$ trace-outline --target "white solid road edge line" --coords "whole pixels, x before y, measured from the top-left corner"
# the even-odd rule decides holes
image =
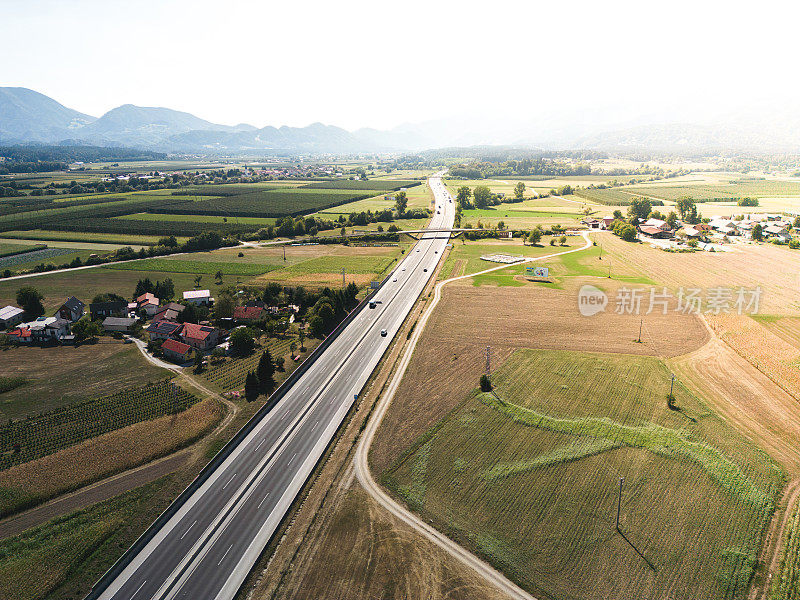
[[[537,600],[533,596],[515,584],[490,565],[473,554],[411,513],[384,492],[373,479],[368,464],[368,449],[408,366],[419,338],[430,316],[441,298],[441,289],[447,283],[505,268],[511,265],[502,265],[476,273],[452,278],[438,283],[435,288],[434,299],[418,322],[409,344],[385,394],[378,405],[359,443],[354,460],[357,478],[368,493],[395,516],[421,533],[436,545],[457,558],[463,563],[476,571],[501,591],[513,598],[524,600]],[[515,265],[588,249],[592,245],[587,233],[583,233],[586,245],[579,248],[538,257],[531,257]]]

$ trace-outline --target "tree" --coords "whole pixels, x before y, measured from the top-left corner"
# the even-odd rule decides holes
[[[757,223],[752,228],[751,236],[753,240],[758,241],[763,241],[763,230],[761,224]]]
[[[677,200],[676,205],[682,220],[688,223],[693,224],[698,223],[698,217],[696,203],[692,198],[685,197]]]
[[[251,371],[247,374],[244,389],[245,397],[249,403],[256,400],[260,394],[261,385],[255,373]]]
[[[528,242],[532,245],[538,244],[541,240],[542,234],[541,230],[537,228],[530,231],[528,235]]]
[[[635,241],[636,237],[636,229],[631,224],[627,223],[619,227],[619,233],[620,237],[625,241],[631,242]]]
[[[274,383],[274,379],[275,365],[272,356],[267,348],[262,354],[259,360],[255,373],[258,379],[262,391],[269,389]]]
[[[28,317],[35,318],[44,314],[44,307],[42,303],[44,297],[34,286],[23,286],[17,290],[16,297],[17,304],[25,311]]]
[[[677,227],[677,223],[678,219],[677,214],[675,211],[670,211],[666,219],[666,223],[671,229],[675,229]]]
[[[646,220],[650,214],[652,209],[651,203],[649,199],[640,197],[641,198],[634,198],[628,208],[628,215],[632,218],[637,218],[642,220]]]
[[[203,369],[203,364],[204,358],[201,352],[195,350],[194,365],[194,373],[201,373]]]
[[[520,200],[520,201],[524,199],[524,195],[526,188],[524,182],[520,181],[515,185],[514,190],[514,195],[515,199]]]
[[[794,221],[793,226],[794,229],[800,229],[800,216],[797,216]]]
[[[232,353],[241,356],[250,354],[255,349],[255,338],[252,331],[248,328],[242,327],[234,330],[230,337],[230,345]]]
[[[215,319],[231,318],[233,316],[234,306],[233,298],[228,294],[220,294],[215,303],[213,308]]]
[[[77,341],[83,341],[87,339],[95,338],[102,334],[102,327],[98,322],[90,320],[89,316],[85,316],[72,325],[71,329]]]
[[[475,208],[480,209],[487,208],[490,204],[492,198],[492,194],[489,188],[483,185],[478,185],[473,192],[473,197]]]
[[[621,210],[618,209],[613,212],[613,216],[615,220],[623,220],[623,212],[622,214]]]
[[[92,299],[92,303],[113,302],[111,301],[122,302],[127,302],[124,298],[115,293],[111,292],[107,292],[105,293],[98,294]]]
[[[305,333],[304,329],[300,326],[298,333],[299,342],[300,346],[300,352],[304,351],[304,346],[303,346],[305,338]]]
[[[167,278],[163,281],[156,281],[153,292],[158,299],[165,301],[169,301],[173,299],[175,295],[174,288],[174,284],[171,278]]]
[[[202,275],[198,275],[194,277],[194,282],[195,288],[198,288],[202,279]]]
[[[567,241],[567,237],[564,235],[562,235],[559,239],[559,244],[563,246],[566,245]]]
[[[482,392],[488,392],[492,390],[492,386],[489,377],[485,373],[480,376],[480,387]]]
[[[297,351],[297,346],[295,342],[292,342],[290,345],[290,355],[292,360],[294,360],[295,354],[296,349]]]
[[[323,319],[317,315],[315,315],[309,319],[308,324],[310,331],[312,336],[316,337],[321,338],[324,332],[325,325]]]
[[[178,246],[177,238],[173,235],[164,237],[160,238],[158,244],[162,246],[173,248]]]
[[[276,359],[275,360],[275,364],[278,370],[282,372],[286,369],[284,368],[285,360],[283,356],[281,356]]]
[[[395,205],[398,215],[398,216],[402,216],[405,212],[408,204],[407,195],[405,191],[401,191],[396,193],[395,198]]]
[[[470,208],[470,200],[472,193],[470,187],[465,185],[458,188],[457,192],[456,197],[458,204],[462,209],[466,209]]]

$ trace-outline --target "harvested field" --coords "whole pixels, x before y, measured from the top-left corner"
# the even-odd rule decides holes
[[[108,339],[104,339],[96,344],[88,344],[75,347],[13,347],[0,352],[1,375],[8,377],[24,377],[28,383],[13,390],[3,393],[0,405],[0,415],[3,419],[18,418],[43,412],[84,399],[104,395],[162,378],[170,372],[154,366],[143,358],[135,346]]]
[[[717,286],[732,288],[741,286],[751,289],[760,286],[762,293],[759,313],[800,316],[800,306],[796,291],[800,277],[800,254],[772,244],[750,244],[737,246],[730,252],[667,253],[644,244],[633,244],[625,242],[611,234],[602,234],[597,237],[598,243],[618,261],[627,264],[658,282],[674,289],[681,287],[698,287],[706,289]]]
[[[190,443],[209,430],[222,418],[223,408],[216,400],[206,399],[175,415],[166,415],[153,420],[142,422],[92,438],[39,459],[20,464],[0,472],[0,513],[7,515],[35,505],[55,496],[167,454]]]
[[[577,308],[577,291],[582,284],[593,280],[585,278],[575,278],[567,283],[564,290],[530,284],[523,287],[499,287],[445,286],[440,304],[430,319],[393,404],[403,410],[389,410],[374,443],[370,456],[375,472],[382,472],[396,454],[456,406],[473,387],[485,363],[485,347],[491,345],[493,362],[502,362],[515,348],[565,349],[580,351],[600,351],[642,355],[675,356],[687,353],[702,346],[708,340],[708,333],[697,317],[669,312],[666,316],[657,311],[645,317],[644,343],[636,343],[640,319],[634,315],[616,315],[611,306],[606,312],[590,317],[581,317]],[[603,288],[612,295],[618,284],[612,281]]]
[[[497,598],[495,589],[482,582],[479,577],[447,557],[443,551],[421,538],[411,529],[398,523],[375,505],[360,487],[354,486],[349,490],[325,531],[325,536],[306,548],[283,583],[279,598],[363,598],[447,600],[479,600]]]
[[[498,566],[539,598],[744,598],[783,477],[782,469],[754,444],[748,442],[678,380],[674,392],[679,410],[670,410],[665,400],[671,372],[655,357],[519,349],[493,374],[496,395],[472,393],[448,416],[419,439],[385,474],[386,484],[426,518]],[[619,477],[625,477],[621,527],[625,537],[615,532],[614,521]],[[630,546],[641,552],[652,568]]]

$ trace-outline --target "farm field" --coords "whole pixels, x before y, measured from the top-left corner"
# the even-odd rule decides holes
[[[0,472],[0,514],[9,515],[38,504],[48,499],[171,453],[189,444],[207,432],[223,417],[222,405],[211,398],[198,402],[174,415],[169,414],[134,423],[67,446],[43,457],[15,465]],[[147,444],[141,443],[146,438]]]
[[[254,263],[215,262],[198,260],[188,260],[161,258],[152,258],[119,263],[112,263],[104,267],[105,269],[118,270],[149,271],[179,273],[204,274],[213,275],[220,272],[224,275],[255,276],[280,267],[276,265],[261,265]]]
[[[486,209],[469,209],[463,211],[462,223],[475,226],[479,223],[486,227],[494,227],[501,221],[505,222],[506,227],[512,229],[531,229],[537,225],[545,226],[559,224],[568,227],[578,225],[582,215],[576,211],[558,210],[517,208],[518,204],[494,206]]]
[[[147,271],[135,271],[112,269],[101,267],[45,274],[18,280],[0,280],[0,303],[13,305],[16,301],[16,291],[24,285],[33,285],[45,296],[43,303],[48,312],[57,308],[67,297],[74,295],[88,304],[96,294],[113,292],[127,298],[133,294],[139,279],[149,278],[154,281],[172,278],[177,298],[181,298],[181,293],[186,290],[196,289],[195,282],[196,275],[189,273],[182,273]],[[221,285],[211,276],[201,275],[200,288],[211,290],[213,296],[223,287],[237,282],[240,278],[236,276],[224,276]]]
[[[759,312],[766,314],[778,314],[790,316],[800,316],[800,303],[795,292],[800,270],[800,253],[772,244],[749,244],[740,246],[729,252],[669,253],[653,248],[646,244],[630,244],[609,233],[600,233],[596,237],[599,246],[612,255],[613,270],[624,266],[635,270],[675,291],[682,286],[708,289],[714,287],[736,288],[741,286],[751,290],[760,287],[761,291]]]
[[[800,182],[773,180],[765,180],[733,179],[730,183],[717,185],[679,185],[675,186],[667,185],[638,185],[626,187],[625,190],[633,194],[639,194],[654,197],[673,202],[682,197],[691,197],[698,201],[737,199],[743,197],[751,197],[760,198],[772,196],[776,197],[795,196],[800,197]]]
[[[82,586],[90,586],[104,571],[93,562],[105,553],[114,553],[112,545],[124,540],[125,545],[132,543],[130,528],[140,528],[142,507],[154,504],[156,511],[165,505],[162,496],[169,488],[169,478],[165,478],[116,498],[52,521],[17,536],[0,541],[0,596],[17,600],[38,600],[56,597],[63,600],[82,596],[81,591],[71,590],[61,595],[56,591],[79,571]]]
[[[291,256],[294,262],[283,268],[276,269],[258,277],[250,283],[263,284],[269,281],[275,281],[288,285],[319,286],[340,286],[342,281],[342,268],[346,269],[346,281],[364,285],[375,279],[379,279],[398,261],[401,254],[401,246],[360,246],[316,245],[287,247],[287,260]],[[274,252],[283,252],[276,248]]]
[[[181,222],[188,221],[192,222],[216,224],[225,223],[255,225],[266,227],[275,224],[276,218],[244,217],[229,217],[221,215],[207,215],[148,213],[137,213],[133,214],[123,215],[113,218],[119,220],[150,221],[176,221]]]
[[[8,231],[0,233],[0,238],[10,238],[21,240],[43,241],[54,247],[75,247],[48,243],[52,241],[57,241],[81,244],[80,248],[95,249],[105,249],[114,250],[126,246],[131,246],[135,249],[157,244],[160,236],[150,235],[78,232],[39,230],[29,230],[27,231]],[[178,237],[178,242],[182,242],[189,238]]]
[[[537,596],[562,597],[662,598],[669,590],[679,589],[690,598],[744,598],[784,474],[780,467],[716,416],[702,400],[678,382],[674,390],[679,411],[668,410],[665,399],[671,372],[657,358],[518,349],[493,375],[498,398],[473,391],[449,415],[420,439],[384,474],[384,481],[415,510],[495,564]],[[621,524],[625,539],[613,529],[619,477],[625,477]],[[655,568],[651,569],[630,546],[634,545]]]
[[[245,357],[224,359],[218,364],[213,363],[201,374],[205,379],[215,384],[223,391],[238,390],[243,391],[246,377],[248,372],[255,371],[263,351],[268,350],[274,359],[285,357],[285,372],[276,371],[275,376],[276,384],[291,372],[298,363],[292,361],[290,355],[292,342],[296,345],[296,356],[299,351],[299,337],[289,335],[281,338],[268,338],[260,340],[254,352]],[[313,349],[319,342],[307,339],[303,341],[307,353],[301,353],[301,360],[308,355],[309,348]]]
[[[25,383],[15,389],[0,394],[0,418],[5,421],[34,415],[90,398],[108,394],[149,381],[157,381],[170,373],[147,362],[135,346],[106,338],[95,344],[86,344],[74,347],[11,347],[0,352],[3,377],[24,377]]]

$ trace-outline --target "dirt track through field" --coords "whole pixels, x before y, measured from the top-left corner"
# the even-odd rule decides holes
[[[682,380],[699,391],[714,410],[782,464],[787,471],[789,482],[780,505],[768,528],[760,559],[767,569],[767,580],[754,583],[749,597],[753,600],[766,598],[769,590],[769,578],[778,571],[785,528],[800,491],[800,403],[714,335],[706,345],[692,353],[672,359],[668,363]]]

